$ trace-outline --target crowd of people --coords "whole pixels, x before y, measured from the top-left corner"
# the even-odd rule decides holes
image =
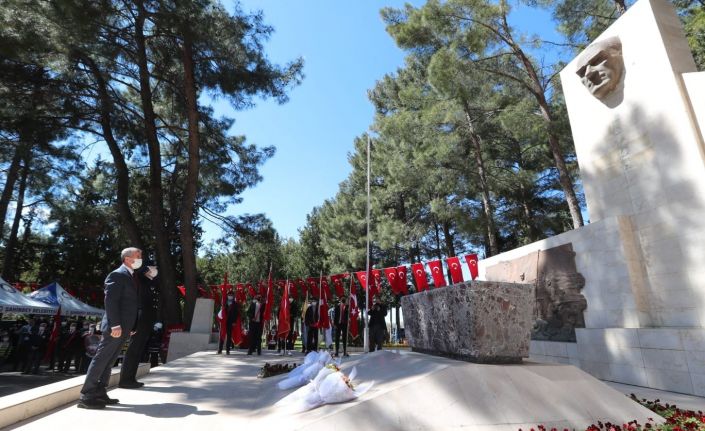
[[[54,326],[53,318],[30,317],[12,322],[6,322],[0,330],[0,372],[20,372],[24,374],[39,374],[43,372],[54,372],[70,374],[85,374],[92,359],[96,353],[101,334],[95,321],[81,317],[62,320],[52,347],[51,336]],[[149,330],[147,347],[141,356],[142,361],[157,365],[160,361],[162,337],[162,323],[157,323]]]

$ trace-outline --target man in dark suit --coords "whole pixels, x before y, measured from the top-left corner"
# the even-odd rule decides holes
[[[370,347],[370,351],[381,350],[384,341],[386,329],[386,322],[385,317],[387,314],[387,306],[381,302],[379,296],[375,296],[372,308],[368,310],[369,318]]]
[[[137,389],[142,387],[144,383],[136,381],[136,376],[139,364],[143,357],[154,325],[157,320],[159,309],[159,294],[157,280],[158,269],[154,266],[147,266],[137,271],[140,283],[139,297],[140,305],[136,333],[131,338],[130,343],[124,357],[120,375],[119,387],[129,389]]]
[[[264,312],[265,307],[261,300],[261,295],[257,294],[248,309],[249,329],[248,335],[249,341],[248,355],[251,355],[256,350],[258,355],[261,355],[261,343]]]
[[[342,296],[339,300],[339,304],[335,307],[333,323],[335,330],[335,356],[339,356],[339,343],[342,334],[343,342],[343,355],[347,357],[347,335],[349,315],[349,307],[346,296]]]
[[[139,304],[139,282],[134,271],[140,268],[142,264],[142,251],[136,248],[126,248],[121,253],[122,265],[107,276],[104,284],[105,300],[105,312],[101,324],[102,337],[95,355],[89,366],[84,384],[82,388],[78,407],[90,409],[104,409],[106,404],[117,404],[119,400],[109,398],[106,390],[111,374],[111,368],[116,361],[124,344],[136,326]]]
[[[307,337],[306,344],[308,352],[314,351],[318,351],[318,346],[319,344],[318,333],[319,309],[318,300],[313,300],[308,307],[305,314],[305,324],[307,328]]]
[[[219,345],[218,354],[222,354],[223,344],[226,346],[226,354],[229,355],[231,348],[235,347],[232,338],[232,331],[235,324],[240,313],[240,304],[235,300],[233,292],[231,291],[227,293],[226,306],[226,335],[225,340],[220,340]]]

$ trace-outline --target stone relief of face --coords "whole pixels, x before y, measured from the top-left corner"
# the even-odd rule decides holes
[[[602,100],[611,93],[618,85],[622,77],[624,69],[621,46],[621,42],[618,37],[612,37],[593,44],[588,47],[579,58],[576,72],[584,86],[597,98]]]

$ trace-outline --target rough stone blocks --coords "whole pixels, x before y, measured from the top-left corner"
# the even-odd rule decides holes
[[[402,298],[402,307],[406,332],[411,347],[415,351],[480,363],[520,363],[523,357],[529,357],[530,334],[534,321],[535,298],[533,285],[499,282],[473,281],[409,295]]]

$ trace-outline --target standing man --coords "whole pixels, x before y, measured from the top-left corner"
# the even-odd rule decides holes
[[[318,301],[314,299],[310,302],[305,315],[305,324],[307,328],[307,339],[306,343],[308,352],[315,351],[317,352],[319,343],[318,334],[319,310]]]
[[[335,357],[339,357],[339,345],[341,334],[343,338],[343,354],[346,358],[348,356],[346,348],[347,348],[347,335],[349,315],[349,308],[346,296],[339,297],[339,305],[334,308],[333,324],[335,329]]]
[[[387,306],[381,303],[379,296],[375,296],[374,303],[371,310],[368,311],[370,317],[369,324],[370,338],[372,343],[369,350],[372,352],[376,350],[382,350],[382,345],[384,340],[386,328],[386,322],[385,317],[387,313]]]
[[[229,355],[231,349],[236,347],[233,341],[232,333],[233,329],[233,325],[235,325],[240,314],[240,304],[235,299],[233,291],[229,291],[227,294],[227,303],[226,330],[226,340],[220,340],[218,354],[222,353],[223,344],[225,343],[226,351],[226,355]]]
[[[158,274],[158,270],[156,266],[146,266],[144,271],[140,269],[134,273],[139,277],[140,286],[139,295],[139,305],[138,320],[135,334],[131,338],[130,343],[124,357],[120,375],[119,387],[127,389],[140,389],[144,384],[136,380],[136,376],[139,365],[143,358],[153,327],[157,320],[160,300],[158,286],[156,278]]]
[[[248,309],[249,327],[248,338],[249,336],[249,342],[248,355],[251,355],[256,350],[258,355],[261,355],[261,343],[264,311],[265,307],[261,302],[261,295],[257,294]]]
[[[139,304],[139,282],[134,271],[140,268],[142,264],[142,251],[136,248],[127,248],[121,251],[122,265],[107,276],[104,285],[105,298],[104,302],[106,311],[101,322],[101,328],[102,336],[95,356],[89,365],[85,382],[82,388],[78,407],[89,409],[103,409],[108,404],[116,404],[120,401],[108,397],[106,389],[108,385],[112,367],[119,355],[122,347],[136,326]]]

